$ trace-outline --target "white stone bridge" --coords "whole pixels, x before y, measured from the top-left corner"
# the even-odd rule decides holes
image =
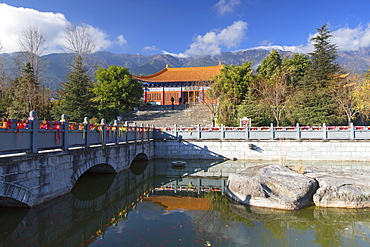
[[[86,120],[83,124],[69,123],[65,120],[60,122],[42,121],[35,118],[28,120],[0,119],[1,124],[0,135],[1,140],[0,145],[0,206],[27,207],[32,207],[70,192],[78,179],[84,172],[101,173],[117,173],[129,168],[133,160],[150,160],[154,155],[153,128],[147,127],[129,126],[115,122],[109,125],[104,123],[98,124],[88,124]]]

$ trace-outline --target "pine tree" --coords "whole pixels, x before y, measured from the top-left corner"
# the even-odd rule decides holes
[[[48,118],[50,101],[49,92],[46,88],[38,83],[35,77],[33,68],[30,63],[27,63],[22,71],[23,75],[17,78],[7,87],[5,91],[4,102],[6,106],[7,112],[7,116],[10,118],[14,118],[23,119],[28,117],[29,112],[33,110],[37,112],[39,118]]]
[[[314,51],[311,53],[309,53],[310,57],[310,65],[308,73],[310,77],[315,80],[318,84],[318,86],[324,87],[342,70],[336,61],[337,57],[337,53],[338,47],[334,44],[330,43],[330,38],[332,37],[331,32],[325,23],[321,28],[317,28],[318,34],[311,39],[314,43]]]
[[[70,73],[67,78],[67,83],[63,85],[62,91],[58,92],[60,98],[57,100],[53,109],[53,117],[57,120],[59,120],[62,114],[67,114],[69,122],[82,122],[85,116],[90,117],[95,117],[95,109],[93,101],[94,95],[91,91],[92,85],[91,79],[88,74],[86,69],[83,65],[81,57],[77,57]]]
[[[292,114],[296,121],[303,125],[320,125],[324,123],[329,124],[337,124],[339,120],[338,117],[338,113],[339,107],[333,96],[333,86],[336,82],[335,78],[340,74],[341,70],[340,66],[336,63],[337,53],[337,46],[330,43],[331,32],[326,24],[316,30],[318,31],[316,36],[311,39],[314,43],[314,51],[308,55],[310,56],[307,73],[301,81],[300,85],[300,89],[295,96],[292,105]]]

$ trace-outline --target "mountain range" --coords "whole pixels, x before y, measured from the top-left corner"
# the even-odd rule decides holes
[[[232,64],[239,65],[247,61],[253,61],[253,68],[257,68],[261,61],[270,54],[272,49],[256,48],[241,50],[229,52],[223,52],[219,55],[213,56],[194,57],[182,58],[166,54],[149,55],[147,56],[139,54],[115,54],[110,52],[104,51],[93,53],[89,64],[106,68],[110,65],[117,65],[127,67],[133,75],[149,75],[157,72],[163,69],[167,64],[170,67],[180,67],[209,66],[216,65],[220,62],[227,65]],[[43,83],[48,87],[54,90],[59,90],[61,83],[64,83],[69,72],[69,64],[71,64],[71,57],[66,54],[59,53],[57,54],[51,54],[42,56],[43,66],[44,70],[43,75]],[[338,63],[350,73],[359,73],[363,74],[370,67],[370,46],[369,48],[355,51],[338,52]],[[17,70],[13,59],[17,57],[17,53],[2,54],[6,62],[6,67],[12,79],[16,78]],[[293,52],[281,50],[277,49],[282,56],[291,56]]]

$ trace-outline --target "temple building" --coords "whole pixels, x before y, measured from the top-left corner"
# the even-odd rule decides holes
[[[172,99],[174,100],[174,104],[201,103],[207,102],[205,91],[210,86],[210,79],[215,76],[220,74],[222,66],[220,62],[217,66],[195,67],[171,68],[167,65],[164,69],[154,74],[145,76],[133,76],[133,78],[142,82],[144,90],[144,104],[151,103],[151,104],[168,105],[172,104]]]

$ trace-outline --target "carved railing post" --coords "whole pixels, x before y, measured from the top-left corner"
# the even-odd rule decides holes
[[[301,136],[300,125],[298,122],[296,125],[296,133],[297,131],[296,139],[299,140],[301,139]]]
[[[102,138],[102,147],[105,147],[106,143],[106,121],[104,117],[103,119],[102,117],[101,121],[100,125],[101,123]]]
[[[323,135],[323,139],[326,140],[327,138],[327,128],[325,123],[324,122],[322,127]]]
[[[225,139],[225,127],[222,123],[220,130],[221,128],[221,140]]]
[[[129,132],[128,127],[128,123],[126,120],[124,124],[124,131],[125,129],[124,133],[125,137],[125,142],[128,143],[128,132],[129,134],[128,130]]]
[[[177,124],[174,124],[174,133],[175,139],[178,139],[178,131]]]
[[[270,129],[270,139],[273,140],[275,139],[275,135],[273,122],[272,124],[271,122]]]
[[[352,121],[350,124],[350,139],[353,140],[355,139],[355,127]]]
[[[136,144],[137,140],[137,125],[135,121],[134,125],[133,129],[134,127],[134,141]]]
[[[39,126],[37,116],[37,112],[35,111],[30,111],[29,115],[29,120],[32,121],[32,129],[31,152],[34,153],[38,153],[38,132]]]
[[[200,124],[197,125],[198,133],[197,139],[201,139],[201,128]]]
[[[68,151],[68,133],[69,127],[68,118],[66,114],[62,114],[61,117],[60,123],[61,121],[63,124],[62,131],[63,131],[62,135],[63,133],[63,143],[62,150],[64,151]]]
[[[245,128],[246,140],[249,140],[250,138],[250,128],[249,124],[246,124]]]
[[[90,128],[89,119],[88,117],[84,117],[84,120],[83,124],[85,125],[84,128],[85,134],[84,132],[85,142],[85,148],[90,148]]]
[[[118,145],[119,143],[119,122],[118,120],[114,120],[113,126],[115,129],[114,135],[115,137],[115,144]]]

